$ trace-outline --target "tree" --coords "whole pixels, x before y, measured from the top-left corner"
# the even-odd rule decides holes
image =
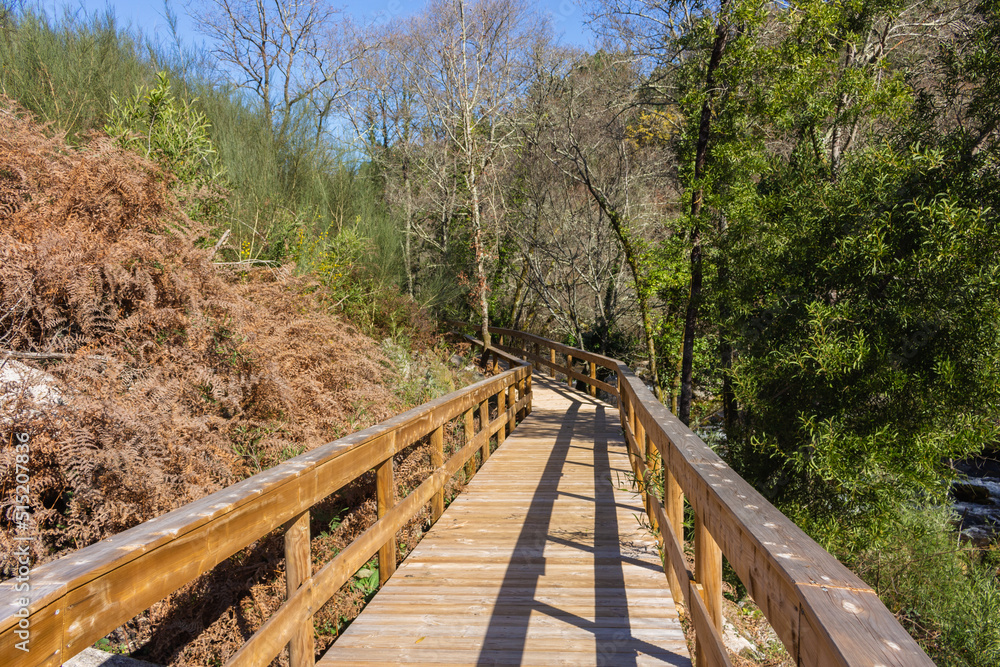
[[[352,22],[340,17],[340,13],[322,0],[255,0],[249,3],[230,0],[202,0],[203,4],[193,7],[192,14],[199,28],[214,44],[212,51],[223,65],[222,72],[235,87],[248,91],[257,98],[269,123],[281,138],[299,113],[315,126],[316,140],[320,141],[334,107],[348,92],[349,68],[368,46],[354,38]]]
[[[648,246],[645,231],[653,220],[661,220],[669,207],[664,185],[672,163],[664,146],[672,130],[668,123],[658,123],[655,140],[650,141],[649,116],[642,117],[634,100],[638,81],[629,59],[618,54],[602,53],[580,60],[563,76],[553,80],[545,105],[538,115],[538,122],[546,128],[536,141],[542,141],[552,164],[581,186],[593,203],[619,245],[631,278],[640,320],[645,354],[649,363],[651,377],[658,397],[663,394],[655,344],[656,324],[653,309],[655,279],[647,258]]]
[[[502,215],[503,203],[496,177],[506,151],[512,147],[517,136],[514,112],[527,79],[530,54],[546,36],[545,24],[528,4],[520,0],[434,0],[418,15],[408,21],[396,55],[421,106],[421,119],[457,156],[469,222],[472,232],[473,266],[475,281],[473,292],[481,320],[483,342],[489,346],[489,264],[495,255],[488,246],[489,230]]]
[[[681,170],[686,189],[689,193],[690,285],[684,324],[678,417],[685,423],[689,422],[694,391],[693,368],[697,323],[703,297],[703,233],[707,221],[704,211],[711,145],[714,141],[715,101],[725,86],[718,76],[733,30],[734,0],[724,0],[714,7],[695,2],[664,2],[660,0],[604,0],[597,4],[593,17],[608,32],[618,37],[635,54],[647,73],[646,101],[653,106],[677,106],[691,121],[693,155],[683,155],[685,141],[680,142],[682,163],[690,159],[690,168]],[[724,405],[731,409],[728,384],[724,389]],[[722,343],[722,356],[726,361],[729,357],[727,345]],[[692,91],[690,78],[693,71],[697,83]],[[715,216],[719,224],[725,219]]]

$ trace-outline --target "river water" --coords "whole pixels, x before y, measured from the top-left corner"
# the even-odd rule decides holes
[[[956,463],[955,468],[966,477],[952,485],[953,507],[959,518],[959,526],[962,533],[967,539],[978,546],[984,546],[1000,539],[1000,455],[979,457]]]

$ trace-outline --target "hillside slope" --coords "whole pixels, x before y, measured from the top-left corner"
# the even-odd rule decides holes
[[[170,192],[171,176],[143,158],[117,148],[105,137],[95,136],[83,148],[71,148],[5,100],[0,100],[0,360],[10,381],[0,388],[4,441],[0,451],[0,553],[11,554],[15,498],[13,434],[30,434],[32,507],[37,536],[33,561],[40,564],[161,514],[318,445],[384,419],[421,397],[399,391],[408,384],[397,369],[399,350],[371,339],[328,312],[322,286],[293,274],[292,268],[229,271],[212,263],[213,248],[204,231],[184,216]],[[199,665],[228,653],[266,616],[266,609],[283,591],[276,556],[265,540],[225,565],[224,572],[188,587],[118,633],[127,651],[143,644],[157,662]],[[349,489],[334,501],[333,516],[343,527],[327,546],[337,549],[374,514],[364,489]],[[203,599],[209,589],[214,600],[193,618],[171,613],[178,600]],[[234,604],[252,588],[260,618],[235,620]],[[413,461],[400,469],[419,474],[423,452],[406,452]],[[52,395],[27,390],[40,382],[51,384]],[[3,579],[11,576],[15,562],[0,563]],[[34,380],[17,381],[26,367]],[[205,639],[181,649],[202,633]]]

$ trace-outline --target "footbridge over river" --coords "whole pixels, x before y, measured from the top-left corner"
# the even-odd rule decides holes
[[[629,368],[618,361],[518,331],[492,329],[499,342],[485,352],[508,368],[495,376],[306,453],[216,493],[33,570],[26,607],[16,579],[0,584],[0,665],[60,665],[114,629],[276,528],[284,530],[287,600],[228,661],[226,665],[268,665],[286,651],[291,667],[349,665],[730,665],[722,639],[722,560],[724,555],[799,666],[919,667],[933,664],[880,601],[873,590],[784,517],[651,395]],[[379,519],[333,559],[314,570],[310,544],[310,508],[352,481],[374,469]],[[313,615],[377,553],[381,589],[344,634],[322,656],[315,655]],[[415,489],[397,499],[393,456],[422,439],[429,441],[433,472]],[[434,526],[397,568],[396,533],[429,504]],[[693,569],[684,554],[684,505],[694,513]],[[465,489],[445,510],[445,487],[456,473],[472,477]],[[696,636],[692,661],[676,606],[683,603]],[[445,429],[458,436],[459,443],[445,448]],[[29,636],[29,652],[16,647]]]

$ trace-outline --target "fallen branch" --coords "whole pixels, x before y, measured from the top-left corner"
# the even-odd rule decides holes
[[[276,265],[280,266],[279,262],[272,260],[248,259],[235,262],[214,262],[214,266],[238,266],[243,265],[247,266],[255,264]]]
[[[28,352],[18,352],[6,350],[0,350],[0,354],[8,358],[21,359],[73,359],[78,357],[78,355],[71,353],[41,352],[42,353]],[[82,358],[90,360],[95,360],[105,362],[110,362],[112,358],[98,355],[84,355]]]
[[[232,230],[227,229],[222,236],[217,242],[213,248],[212,252],[209,257],[210,261],[214,257],[220,248],[225,242],[228,238]]]

